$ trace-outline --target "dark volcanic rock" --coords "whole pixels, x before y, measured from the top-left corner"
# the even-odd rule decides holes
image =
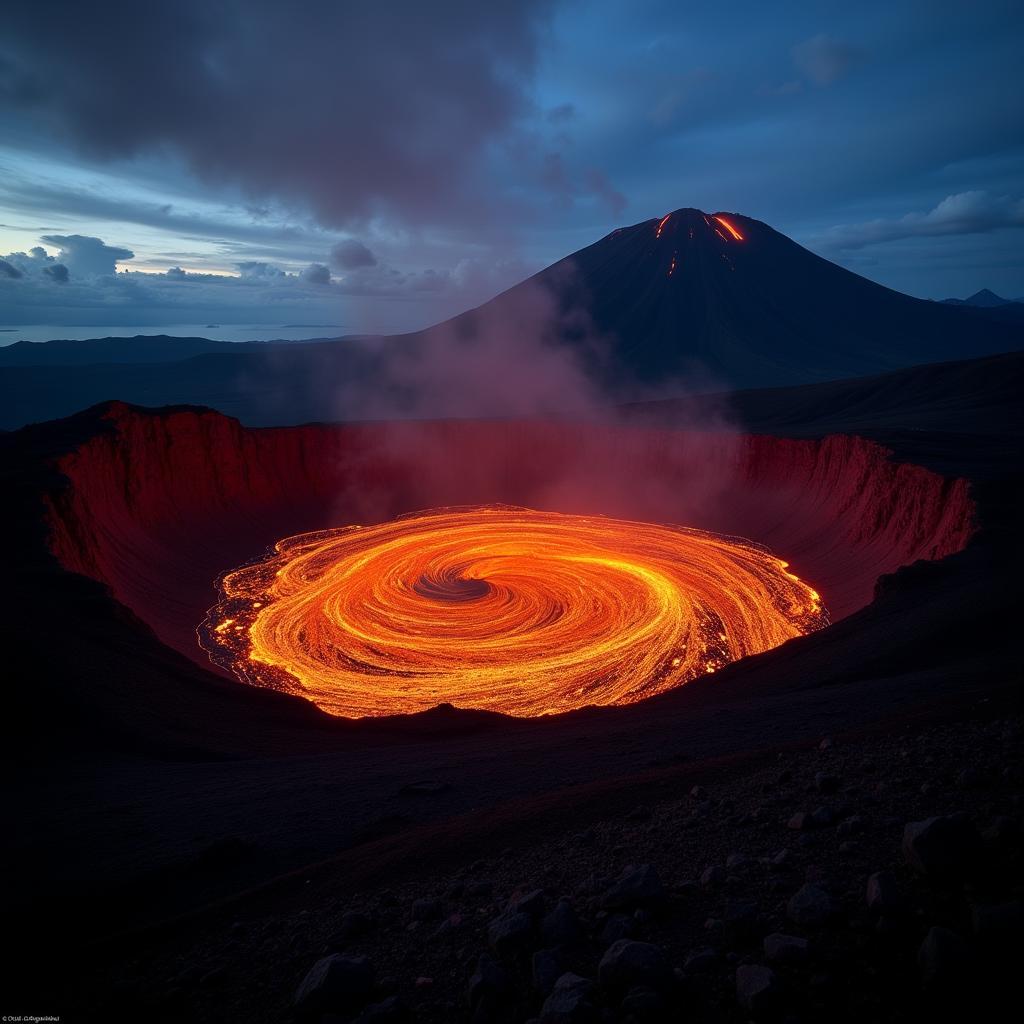
[[[962,988],[965,981],[965,972],[970,962],[970,950],[965,941],[950,929],[932,926],[918,950],[918,961],[923,987],[929,991],[954,991]]]
[[[626,868],[616,883],[602,896],[602,905],[609,909],[634,909],[640,907],[655,909],[660,907],[666,902],[668,895],[655,868],[648,863],[634,867]]]
[[[374,970],[366,957],[352,957],[336,954],[319,960],[307,974],[297,990],[294,1000],[295,1009],[301,1014],[315,1015],[330,1012],[349,1012],[362,1006],[372,994],[374,983]]]
[[[700,885],[705,888],[715,887],[724,884],[728,876],[725,868],[720,865],[711,865],[704,870],[700,878]]]
[[[328,940],[328,946],[340,949],[352,940],[368,934],[373,929],[373,919],[367,914],[356,911],[351,911],[343,915],[336,930],[331,934]]]
[[[539,917],[543,913],[544,905],[544,893],[542,889],[537,889],[515,897],[509,903],[508,909],[509,913],[523,913],[533,918]]]
[[[488,928],[488,940],[492,949],[503,957],[527,951],[531,944],[534,928],[533,917],[523,912],[509,910],[491,921]]]
[[[486,953],[479,957],[476,969],[469,981],[467,989],[467,1000],[471,1009],[480,1012],[484,1020],[492,1009],[496,1012],[512,987],[512,979],[502,966],[497,963]]]
[[[411,910],[411,917],[413,921],[422,922],[434,920],[440,917],[443,911],[443,906],[440,900],[432,898],[420,898],[413,902]]]
[[[633,919],[629,916],[622,914],[612,914],[606,920],[601,931],[601,940],[608,946],[621,939],[628,938],[633,932]]]
[[[958,813],[950,816],[935,817],[922,821],[908,823],[904,828],[903,853],[907,862],[920,872],[937,880],[950,881],[962,878],[973,869],[981,850],[981,838],[967,814]]]
[[[837,910],[835,901],[824,889],[812,884],[805,884],[792,896],[787,905],[787,914],[794,923],[809,927],[817,927],[823,925],[835,915]]]
[[[824,827],[832,824],[836,821],[838,816],[836,811],[832,806],[825,805],[817,808],[813,811],[810,817],[813,824],[818,827]]]
[[[599,1019],[599,1013],[595,1001],[595,986],[592,981],[571,973],[567,973],[558,978],[551,993],[543,1004],[540,1019],[543,1024],[589,1024]]]
[[[599,977],[602,984],[613,992],[624,992],[636,985],[642,985],[661,990],[670,982],[671,974],[667,961],[661,949],[651,944],[624,939],[616,942],[606,951],[599,964]]]
[[[972,907],[971,919],[972,929],[979,940],[984,943],[1018,938],[1024,930],[1024,902],[1017,900],[999,904],[979,904]]]
[[[809,945],[806,939],[774,932],[763,940],[764,957],[771,963],[788,964],[794,964],[804,962],[807,958]]]
[[[561,958],[555,950],[546,949],[538,951],[533,954],[531,965],[531,975],[534,988],[543,996],[550,994],[556,982],[564,972],[564,967]]]
[[[828,794],[837,792],[840,786],[840,781],[837,776],[822,772],[818,772],[815,777],[815,786],[819,792]]]
[[[398,996],[390,996],[381,1001],[367,1006],[355,1020],[353,1024],[402,1024],[413,1019],[408,1007]]]
[[[561,900],[543,919],[541,926],[541,934],[544,941],[551,946],[573,946],[581,940],[583,935],[583,927],[572,905],[566,900]]]
[[[731,943],[740,943],[750,938],[757,926],[759,909],[756,903],[749,901],[735,901],[727,904],[721,918],[725,939]]]
[[[866,890],[866,901],[868,909],[877,914],[890,913],[899,910],[902,904],[902,899],[896,879],[892,873],[887,871],[881,871],[871,875],[868,880]]]
[[[714,949],[706,948],[695,952],[688,957],[684,963],[683,968],[686,974],[705,974],[714,971],[722,960],[719,955]]]
[[[665,1009],[665,1001],[662,995],[653,989],[646,986],[634,986],[626,995],[620,1005],[620,1012],[627,1021],[650,1021],[663,1019],[663,1013]]]
[[[761,1016],[776,1009],[780,1000],[781,986],[777,977],[771,969],[761,964],[740,965],[736,972],[736,993],[739,1004],[746,1010],[756,1016]]]

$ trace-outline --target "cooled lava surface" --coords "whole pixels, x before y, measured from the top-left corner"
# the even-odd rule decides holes
[[[199,633],[212,658],[246,682],[301,694],[328,712],[353,717],[415,712],[443,703],[527,716],[563,712],[583,706],[633,703],[827,624],[819,594],[787,570],[788,563],[749,542],[693,529],[501,506],[424,511],[369,528],[352,527],[302,534],[278,542],[273,556],[225,576],[221,600]]]

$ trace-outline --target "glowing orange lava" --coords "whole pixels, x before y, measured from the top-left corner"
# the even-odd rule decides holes
[[[745,238],[727,219],[716,214],[713,218],[727,230],[734,240],[741,241]]]
[[[500,506],[434,509],[371,527],[345,527],[282,539],[268,559],[230,573],[222,580],[222,598],[198,632],[211,658],[246,682],[300,694],[332,714],[356,717],[415,712],[442,702],[527,716],[566,711],[586,705],[633,703],[828,624],[818,593],[787,571],[787,563],[749,542],[692,529]]]
[[[672,214],[668,214],[663,217],[659,222],[656,229],[656,238],[660,238],[664,228],[669,220]]]

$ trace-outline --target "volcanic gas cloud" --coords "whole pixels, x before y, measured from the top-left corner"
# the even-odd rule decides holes
[[[787,571],[787,563],[748,542],[697,530],[504,506],[429,510],[365,529],[357,526],[302,534],[279,542],[272,557],[226,575],[222,595],[200,634],[213,659],[248,683],[298,692],[334,715],[365,716],[413,712],[444,702],[520,715],[559,713],[585,705],[632,703],[828,623],[818,593]]]

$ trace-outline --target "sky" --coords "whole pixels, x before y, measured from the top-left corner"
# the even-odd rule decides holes
[[[836,3],[527,0],[493,4],[456,0],[352,5],[316,0],[290,5],[259,0],[178,0],[173,4],[49,2],[8,6],[0,38],[0,326],[138,325],[148,330],[171,324],[297,325],[311,335],[413,331],[470,307],[611,231],[683,207],[740,212],[767,222],[824,257],[888,286],[922,297],[965,296],[985,286],[1013,299],[1024,294],[1024,9],[1018,0]]]

